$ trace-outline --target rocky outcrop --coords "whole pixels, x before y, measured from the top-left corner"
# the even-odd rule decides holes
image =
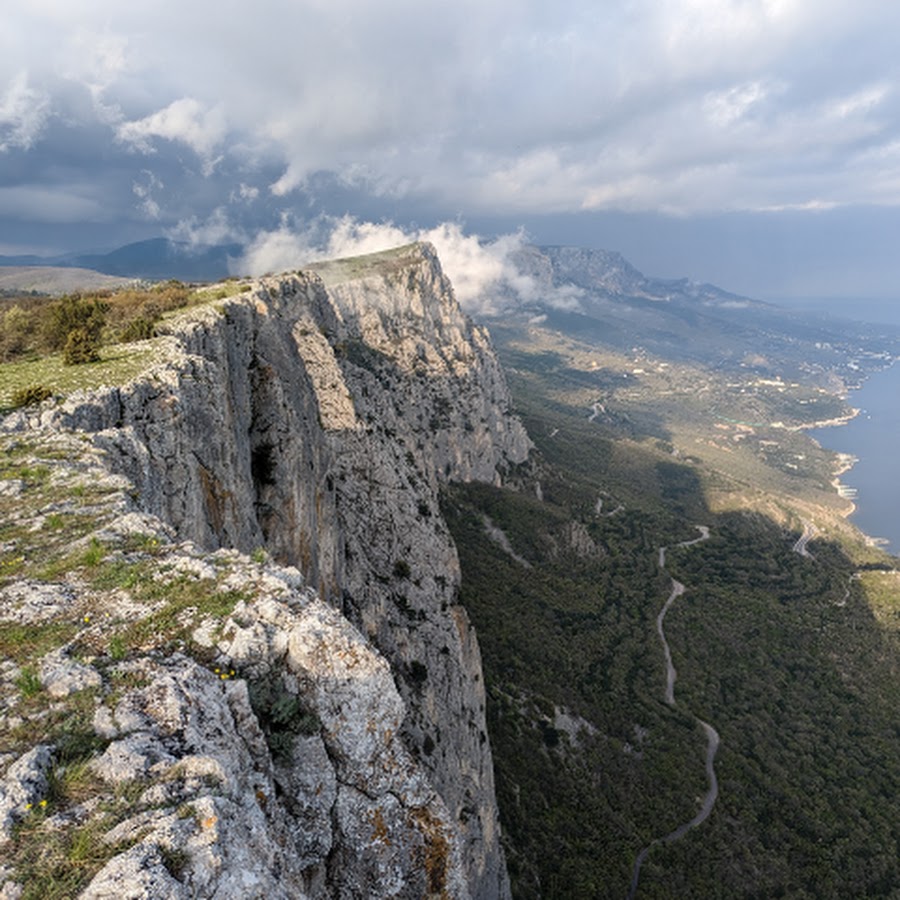
[[[441,517],[438,492],[445,479],[498,481],[508,467],[525,459],[529,444],[523,428],[510,414],[508,393],[486,335],[462,315],[430,246],[416,245],[371,257],[321,264],[308,271],[263,280],[239,295],[191,310],[169,325],[166,360],[129,386],[72,398],[37,415],[7,417],[7,432],[90,435],[91,448],[127,485],[121,502],[145,516],[142,534],[173,535],[183,577],[211,577],[204,553],[266,553],[274,588],[227,587],[245,598],[226,616],[191,615],[186,648],[205,648],[208,666],[194,653],[145,657],[152,686],[136,688],[113,707],[99,701],[93,725],[108,744],[90,765],[103,782],[161,778],[153,787],[167,813],[141,814],[125,837],[144,834],[98,874],[86,896],[111,896],[135,872],[174,884],[133,896],[506,896],[508,889],[500,846],[477,641],[457,600],[459,572],[455,549]],[[90,689],[103,699],[110,678],[57,648],[41,664],[40,677],[59,699]],[[283,870],[280,889],[264,881],[235,887],[252,860],[267,860],[264,871]],[[245,819],[254,839],[228,845],[227,824]],[[222,790],[209,792],[164,786],[204,783],[198,765]],[[36,582],[19,604],[39,604],[47,585]],[[214,841],[201,824],[218,822]],[[170,774],[189,759],[184,779]],[[178,819],[185,803],[200,811]],[[141,606],[119,595],[123,610]],[[276,574],[299,570],[298,582]]]

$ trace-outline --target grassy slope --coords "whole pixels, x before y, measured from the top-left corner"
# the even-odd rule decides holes
[[[624,897],[637,850],[691,817],[704,790],[703,739],[688,711],[716,724],[723,739],[717,765],[722,794],[710,820],[680,843],[654,848],[642,873],[638,897],[829,897],[898,895],[900,745],[896,713],[900,692],[897,577],[883,570],[850,578],[860,564],[891,566],[892,562],[862,541],[841,519],[846,507],[828,488],[833,460],[799,434],[767,424],[806,416],[825,419],[836,411],[829,398],[767,388],[726,390],[699,369],[634,376],[635,362],[537,333],[527,341],[508,333],[499,335],[516,400],[540,451],[537,463],[519,473],[510,490],[460,485],[447,493],[447,515],[462,556],[464,601],[479,631],[489,695],[489,716],[511,872],[517,897]],[[697,522],[712,526],[709,542],[669,553],[669,570],[688,586],[665,624],[679,675],[674,710],[662,704],[663,664],[654,621],[670,586],[657,567],[657,547],[690,538]],[[790,551],[805,516],[843,543],[812,541],[813,561]],[[532,565],[526,568],[485,535],[483,515],[505,532],[515,552]],[[747,431],[708,414],[728,398],[733,420],[767,423]],[[570,737],[557,713],[562,708],[589,723]],[[604,411],[588,423],[589,406],[600,398]]]
[[[64,397],[76,390],[91,390],[106,386],[127,384],[156,364],[172,357],[171,339],[164,334],[187,309],[221,300],[249,290],[249,285],[230,282],[224,284],[191,288],[180,284],[174,289],[167,283],[148,288],[127,289],[109,294],[104,293],[97,295],[109,305],[99,361],[75,365],[64,365],[62,352],[49,352],[40,336],[40,327],[27,336],[20,351],[8,353],[8,361],[0,362],[0,414],[11,409],[14,395],[21,389],[37,386],[46,387],[57,398]],[[145,313],[152,307],[157,336],[144,340],[122,340],[120,333],[123,324]],[[25,314],[40,323],[46,320],[48,307],[54,302],[44,297],[36,301],[29,298],[36,306]],[[0,305],[0,325],[4,324],[4,315],[17,304],[16,298],[5,298]],[[167,290],[176,297],[166,297]]]

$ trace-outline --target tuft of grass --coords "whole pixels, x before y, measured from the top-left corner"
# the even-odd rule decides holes
[[[24,698],[30,698],[35,696],[43,690],[39,675],[34,666],[24,666],[15,681],[16,686]]]
[[[53,530],[61,530],[65,525],[65,519],[60,513],[52,513],[45,518],[44,523],[44,527]]]
[[[48,652],[63,645],[73,638],[78,628],[71,622],[55,622],[31,625],[4,622],[0,624],[0,657],[11,659],[18,663],[24,663],[44,655]]]
[[[0,478],[8,480],[17,479],[25,482],[27,487],[35,487],[43,485],[48,481],[51,473],[50,468],[45,465],[37,464],[17,465],[13,462],[5,461],[0,466]]]
[[[159,850],[163,865],[172,877],[180,881],[184,870],[190,859],[190,854],[182,848],[159,845]]]
[[[142,562],[130,562],[123,559],[115,559],[110,561],[101,561],[94,566],[90,578],[93,587],[103,590],[111,590],[116,589],[133,590],[139,587],[142,582],[149,577],[149,568],[147,564]]]
[[[67,900],[78,895],[99,870],[113,857],[127,848],[128,844],[114,846],[103,841],[104,834],[125,816],[121,811],[118,816],[108,814],[97,817],[82,825],[63,829],[49,826],[44,813],[33,813],[15,829],[11,848],[5,860],[13,872],[13,878],[24,886],[21,900]]]
[[[72,757],[72,761],[61,763],[54,767],[48,779],[48,800],[55,807],[84,802],[100,793],[103,785],[101,780],[90,767],[90,758],[83,758],[76,750],[76,755]],[[57,747],[57,757],[67,759],[70,754],[62,753]],[[96,746],[96,742],[91,742],[90,746]],[[75,749],[75,745],[70,745],[70,749]],[[81,746],[88,747],[85,741]]]
[[[109,645],[109,655],[112,660],[117,661],[121,661],[125,659],[127,655],[127,646],[124,639],[121,635],[114,635],[110,638]]]
[[[122,549],[126,552],[138,552],[151,554],[155,555],[159,552],[162,545],[158,536],[154,534],[136,533],[127,536]]]
[[[105,559],[108,554],[107,548],[96,538],[92,538],[88,547],[81,555],[78,559],[78,565],[91,569],[96,568]]]
[[[165,580],[142,579],[132,591],[135,599],[148,603],[165,601],[165,605],[147,617],[128,626],[121,635],[124,642],[130,647],[141,647],[149,643],[180,641],[189,643],[192,630],[202,618],[224,618],[231,614],[238,602],[250,599],[250,595],[244,592],[230,589],[222,591],[212,579],[196,579],[184,574]]]

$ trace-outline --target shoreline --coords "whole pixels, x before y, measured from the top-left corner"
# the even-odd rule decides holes
[[[844,484],[840,479],[842,475],[851,470],[860,459],[855,454],[833,450],[823,446],[816,436],[806,434],[820,449],[835,455],[835,464],[832,470],[831,484],[839,498],[847,501],[850,506],[849,510],[840,514],[843,518],[848,520],[858,510],[854,501],[856,490],[849,485]],[[801,425],[790,430],[807,432],[817,428],[838,427],[846,425],[860,414],[861,408],[851,407],[846,415],[829,419]],[[852,491],[853,497],[847,494]]]
[[[792,431],[805,431],[817,428],[836,427],[846,425],[859,415],[862,409],[851,407],[849,412],[846,415],[826,420],[821,420],[808,423],[804,423],[794,426],[790,426],[785,430]]]
[[[857,489],[841,481],[841,476],[852,470],[855,465],[860,460],[859,456],[849,452],[833,450],[822,444],[818,437],[808,434],[811,440],[821,449],[834,455],[834,464],[830,483],[838,497],[849,504],[849,509],[840,513],[841,517],[862,536],[866,545],[879,549],[893,556],[897,555],[891,551],[891,539],[872,535],[850,519],[860,510],[855,502]],[[835,427],[848,424],[860,414],[861,408],[852,407],[848,415],[803,426],[802,430],[806,431],[820,428]],[[898,360],[894,359],[882,371],[888,371]],[[861,389],[868,380],[868,376],[862,381],[857,390]]]
[[[842,514],[843,518],[848,519],[857,511],[857,506],[851,497],[843,492],[853,490],[855,499],[855,489],[841,482],[840,477],[851,469],[859,461],[858,457],[852,454],[838,451],[828,451],[836,454],[837,459],[831,483],[839,497],[850,503],[850,510]]]

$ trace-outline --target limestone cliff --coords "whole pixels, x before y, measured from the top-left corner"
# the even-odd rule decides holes
[[[6,448],[51,469],[56,486],[38,485],[66,519],[83,505],[63,487],[117,482],[92,509],[106,530],[80,531],[82,549],[54,581],[20,561],[0,589],[0,623],[31,621],[39,629],[88,614],[59,647],[41,645],[40,696],[59,680],[64,698],[91,696],[92,756],[80,760],[106,788],[139,783],[140,803],[104,839],[129,846],[106,863],[83,896],[122,896],[122,884],[144,885],[127,896],[504,897],[508,891],[500,846],[478,645],[457,599],[459,572],[455,550],[439,511],[438,492],[442,480],[495,480],[528,453],[528,437],[509,411],[508,392],[486,336],[462,315],[430,246],[414,245],[384,254],[318,265],[294,274],[264,279],[239,294],[186,312],[170,324],[160,362],[134,382],[5,419]],[[47,739],[27,752],[10,752],[0,806],[10,836],[27,803],[39,803],[60,764],[59,738]],[[48,516],[29,502],[30,481],[24,477],[4,495],[6,515]],[[25,658],[5,670],[4,690],[13,707],[4,724],[22,727],[12,685],[24,685],[30,673]],[[167,616],[166,604],[197,582],[200,597],[227,597],[222,603],[187,602]],[[3,550],[26,558],[29,538],[16,531]],[[109,567],[134,577],[97,576]]]

